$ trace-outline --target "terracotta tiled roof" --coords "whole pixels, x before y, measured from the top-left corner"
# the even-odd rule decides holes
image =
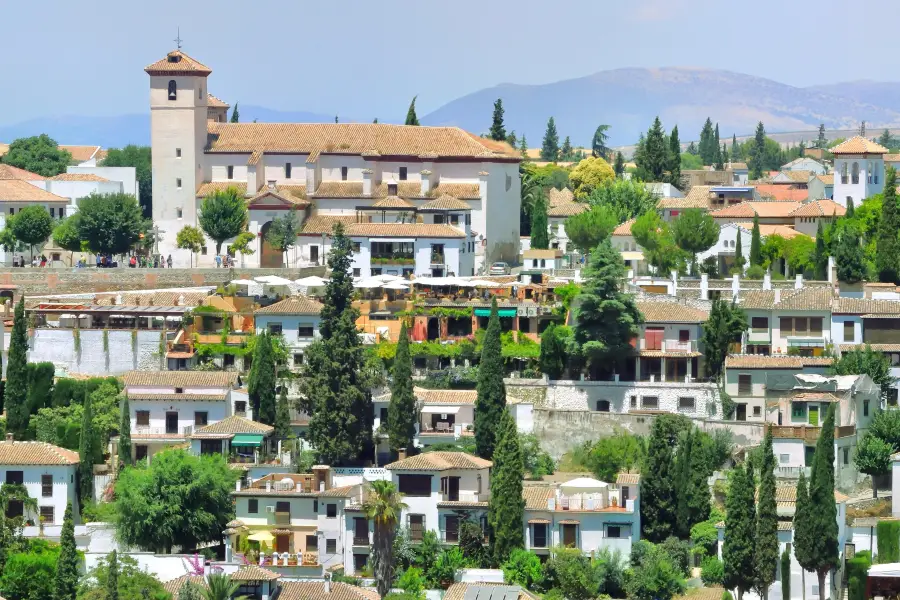
[[[425,203],[418,207],[418,211],[432,211],[455,210],[471,210],[470,205],[454,197],[445,194],[435,199]]]
[[[657,208],[662,209],[686,209],[695,208],[704,210],[709,208],[709,202],[708,195],[696,193],[691,195],[690,191],[687,197],[666,197],[660,198],[657,204]]]
[[[887,148],[860,136],[854,136],[837,145],[829,150],[833,154],[837,155],[842,154],[886,154],[889,152]]]
[[[548,500],[555,497],[555,488],[550,486],[543,485],[523,486],[523,497],[525,501],[525,506],[526,510],[548,510]]]
[[[795,310],[818,311],[830,311],[834,298],[830,288],[813,288],[809,287],[796,290],[781,290],[780,300],[777,304],[775,300],[776,294],[774,290],[749,290],[741,292],[738,303],[743,309],[766,310]]]
[[[474,405],[477,398],[477,392],[474,390],[433,390],[424,388],[414,387],[414,393],[417,398],[425,404],[449,404]]]
[[[482,469],[492,467],[492,462],[464,452],[438,451],[424,453],[388,464],[385,468],[396,471],[407,470],[430,471],[440,471],[452,469]]]
[[[232,387],[237,379],[237,373],[233,372],[178,371],[131,371],[124,374],[124,382],[126,386],[192,387]]]
[[[275,429],[271,426],[267,425],[236,415],[232,415],[224,419],[215,423],[197,429],[192,435],[195,437],[201,437],[209,435],[256,434],[268,435]]]
[[[209,140],[209,152],[252,152],[258,150],[274,153],[282,152],[308,154],[319,153],[334,154],[418,157],[425,154],[432,154],[438,158],[475,158],[487,160],[521,161],[518,151],[506,144],[490,143],[455,127],[436,127],[351,123],[334,124],[278,123],[222,123],[208,122]],[[159,61],[164,65],[168,65],[167,61]]]
[[[832,363],[832,359],[828,357],[807,357],[780,355],[775,356],[755,355],[730,355],[726,357],[725,368],[744,369],[801,369],[808,366],[827,366]]]
[[[834,314],[892,314],[900,313],[900,300],[887,300],[856,298],[839,297],[833,299],[832,310]]]
[[[834,185],[834,174],[833,174],[819,175],[818,174],[817,178],[826,185]],[[888,156],[885,156],[884,159],[886,161],[888,160]],[[890,155],[892,156],[896,156],[900,157],[900,155]],[[900,158],[897,159],[900,160]]]
[[[324,215],[319,215],[309,219],[304,225],[300,235],[313,235],[330,234],[334,223],[339,221],[344,223],[346,235],[352,237],[406,237],[429,238],[464,238],[465,234],[460,230],[446,224],[404,223],[357,223],[355,217],[351,217]]]
[[[228,108],[231,106],[215,96],[211,94],[207,94],[207,103],[209,107]]]
[[[311,195],[311,197],[318,198],[361,198],[365,197],[363,193],[363,182],[345,181],[322,181],[317,188]]]
[[[319,315],[324,305],[313,299],[305,296],[293,296],[262,308],[256,310],[254,314],[286,314],[309,315]]]
[[[357,223],[357,217],[349,215],[327,215],[319,214],[312,216],[305,220],[301,232],[303,234],[314,235],[331,234],[333,229],[334,224],[339,222],[344,224],[345,230],[345,234],[347,228]]]
[[[202,588],[206,588],[208,587],[205,576],[199,575],[195,576],[183,575],[175,579],[163,583],[164,590],[172,596],[172,600],[178,600],[181,588],[189,581]]]
[[[697,588],[692,588],[686,591],[684,595],[677,596],[674,600],[722,600],[723,597],[724,589],[720,587],[701,587]]]
[[[0,164],[0,180],[9,180],[9,179],[30,181],[43,180],[48,179],[45,177],[32,172],[6,164]]]
[[[795,183],[808,183],[813,176],[812,171],[806,170],[782,170],[779,175],[783,175]]]
[[[0,201],[27,202],[51,202],[56,203],[63,202],[68,203],[69,199],[48,192],[31,184],[24,180],[18,179],[0,179]]]
[[[523,258],[530,259],[552,259],[561,258],[563,253],[558,249],[528,249],[523,254]]]
[[[825,216],[829,217],[833,215],[839,216],[844,216],[846,212],[846,208],[829,199],[819,199],[804,203],[797,209],[792,212],[790,216],[799,217],[818,217]]]
[[[808,189],[802,189],[794,187],[793,184],[756,184],[756,190],[761,199],[772,202],[802,202],[808,199],[809,195]]]
[[[144,71],[151,75],[163,75],[181,73],[194,75],[207,76],[211,73],[211,69],[187,55],[180,50],[174,50],[168,53],[166,57],[155,62],[145,67]]]
[[[327,490],[323,491],[318,494],[321,497],[325,497],[346,498],[351,496],[353,491],[358,487],[355,485],[348,485],[346,486],[334,487]]]
[[[282,575],[253,564],[244,565],[231,575],[232,581],[248,581],[252,582],[259,581],[273,581],[279,579]]]
[[[398,181],[390,183],[396,184],[397,188],[396,195],[405,198],[421,197],[421,183],[418,181]],[[380,184],[373,185],[372,194],[373,197],[386,197],[390,195],[387,181],[382,181]]]
[[[760,224],[760,234],[762,238],[776,235],[785,239],[790,239],[797,236],[806,235],[787,225]],[[748,232],[753,232],[753,222],[737,222],[732,223]]]
[[[437,197],[444,194],[461,199],[480,199],[480,185],[477,183],[440,183],[430,191],[430,196]]]
[[[779,201],[761,202],[751,202],[746,201],[711,212],[710,215],[715,218],[752,218],[755,214],[762,218],[774,218],[783,217],[787,218],[793,211],[800,207],[800,204],[796,202],[783,202]]]
[[[293,205],[299,208],[310,206],[310,201],[306,199],[305,192],[299,195],[297,195],[281,186],[274,189],[264,188],[257,194],[247,201],[247,205],[252,205],[258,201],[268,197],[274,198],[285,203]],[[300,186],[290,186],[295,188]]]
[[[791,399],[795,401],[814,402],[839,402],[840,400],[838,397],[831,393],[825,392],[801,392],[793,395]]]
[[[196,193],[196,197],[205,197],[217,191],[223,191],[229,188],[234,188],[242,195],[246,195],[247,191],[247,182],[231,181],[216,181],[214,182],[203,182],[199,187]]]
[[[708,319],[709,313],[678,302],[669,302],[637,301],[637,306],[643,315],[645,322],[652,323],[700,323],[704,322]]]
[[[0,445],[0,465],[72,465],[79,463],[79,453],[44,442],[26,441],[15,441],[1,440]]]
[[[640,483],[641,474],[631,473],[618,473],[616,483],[618,485],[635,485]]]
[[[892,344],[841,344],[840,347],[841,352],[851,351],[858,349],[865,349],[868,345],[873,351],[880,352],[900,352],[900,343],[896,343]]]
[[[779,503],[796,503],[796,486],[790,485],[780,485],[776,487],[775,500]],[[848,497],[835,489],[834,494],[835,502],[842,502],[847,501]]]
[[[183,296],[184,302],[181,306],[198,306],[210,294],[206,291],[193,292],[189,291],[163,291],[145,292],[140,291],[136,292],[97,293],[94,298],[94,305],[105,306],[113,305],[119,295],[123,301],[121,305],[134,306],[178,306]]]
[[[85,173],[65,173],[49,178],[54,181],[74,181],[97,182],[105,182],[109,181],[108,179],[95,174]]]
[[[223,393],[217,394],[177,394],[173,393],[165,394],[139,393],[128,393],[129,400],[170,401],[174,400],[187,401],[224,401],[227,397],[227,393]]]
[[[281,590],[278,596],[279,600],[379,600],[379,594],[375,591],[344,583],[332,582],[330,592],[325,593],[325,581],[285,581],[280,586]]]
[[[615,236],[632,236],[631,228],[637,219],[630,219],[619,225],[614,229],[612,235]]]
[[[747,163],[743,162],[734,162],[732,163],[728,163],[728,165],[731,169],[736,170],[748,170],[748,166]]]
[[[58,145],[59,149],[69,152],[74,162],[83,162],[95,158],[99,159],[105,157],[105,153],[100,146],[88,145]]]
[[[573,203],[575,199],[573,192],[566,187],[561,190],[552,187],[548,193],[549,206],[554,207],[561,204]]]
[[[409,201],[397,196],[388,196],[378,200],[372,204],[372,208],[393,209],[412,209],[416,206]]]
[[[586,211],[590,208],[588,204],[579,202],[568,202],[566,203],[562,203],[549,207],[547,211],[548,217],[567,217],[579,214]]]

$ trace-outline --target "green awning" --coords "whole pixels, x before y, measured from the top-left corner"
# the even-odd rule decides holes
[[[235,446],[248,447],[261,447],[264,436],[260,434],[235,434],[235,435],[230,444],[233,448]]]
[[[517,314],[517,310],[514,308],[501,308],[497,310],[500,317],[515,317]],[[482,317],[489,317],[491,310],[487,308],[476,308],[474,311],[474,315]]]

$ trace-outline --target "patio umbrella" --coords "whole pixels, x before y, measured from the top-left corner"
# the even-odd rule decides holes
[[[327,285],[328,282],[329,281],[317,276],[310,276],[305,278],[297,279],[295,282],[297,285],[309,287],[317,287]]]
[[[235,285],[256,285],[258,282],[250,280],[242,279],[238,279],[240,280],[234,280],[230,282],[230,284]]]
[[[408,290],[409,286],[404,284],[397,281],[384,284],[383,288],[387,290]]]
[[[384,287],[384,283],[373,278],[370,279],[366,279],[355,283],[354,282],[353,287],[359,289],[372,289]]]
[[[404,279],[399,276],[387,274],[383,274],[385,275],[380,275],[372,277],[371,279],[380,281],[385,282],[400,281]]]
[[[507,287],[511,287],[512,283],[500,283],[488,280],[470,280],[470,282],[476,286],[474,287],[496,288]]]
[[[434,285],[436,278],[430,277],[420,277],[410,282],[414,285]]]
[[[248,536],[247,540],[257,541],[268,544],[274,541],[275,537],[270,532],[266,531],[259,531]]]

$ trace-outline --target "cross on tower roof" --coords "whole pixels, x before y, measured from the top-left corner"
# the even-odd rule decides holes
[[[177,49],[181,49],[183,40],[180,37],[180,27],[178,27],[177,31],[177,35],[174,41],[176,42],[177,48]]]

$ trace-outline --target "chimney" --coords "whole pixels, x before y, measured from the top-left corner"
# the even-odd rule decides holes
[[[431,179],[432,171],[426,168],[420,171],[421,179],[420,195],[424,197],[428,196],[431,191]]]
[[[10,432],[6,433],[6,440],[7,442],[11,442],[14,441],[14,434]]]
[[[670,274],[672,281],[671,296],[677,296],[678,280],[678,275],[677,270],[673,269]]]
[[[241,481],[242,480],[238,479],[235,484],[235,487],[236,491],[241,491]]]
[[[705,300],[709,300],[709,275],[706,273],[702,273],[700,283],[700,299]]]
[[[490,173],[485,170],[478,172],[479,178],[479,195],[483,202],[485,200],[487,193],[487,188],[488,180]]]
[[[271,492],[272,486],[272,480],[270,479],[266,481],[266,492]]]
[[[302,482],[298,481],[296,484],[296,491],[298,492],[302,492]]]
[[[776,287],[774,296],[775,304],[779,304],[781,299],[781,289]]]
[[[276,188],[276,180],[268,180],[267,183],[267,188],[270,190],[275,190]]]
[[[736,301],[739,295],[740,289],[740,277],[737,273],[733,275],[732,288],[732,299]]]
[[[398,460],[402,460],[407,458],[407,453],[406,449],[401,449],[399,450],[398,451]]]
[[[326,594],[330,594],[331,590],[331,574],[329,573],[325,573],[324,576],[324,593]]]
[[[771,290],[772,288],[771,272],[768,268],[764,276],[763,283],[763,290]]]
[[[835,283],[835,262],[833,257],[829,255],[828,260],[827,275],[827,279],[829,283]]]
[[[802,274],[798,274],[796,275],[795,284],[795,289],[801,289],[804,287],[803,282],[803,276]]]

